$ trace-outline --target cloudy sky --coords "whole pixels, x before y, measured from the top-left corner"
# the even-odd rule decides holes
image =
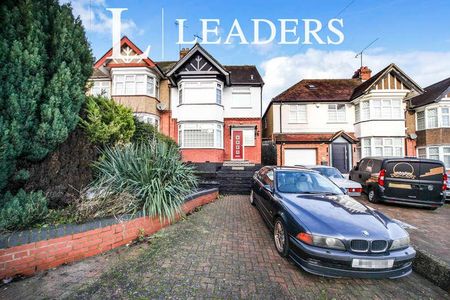
[[[364,52],[363,63],[376,72],[392,62],[397,64],[419,84],[425,86],[450,76],[450,0],[286,0],[282,1],[268,0],[227,0],[140,1],[108,0],[60,0],[64,2],[71,2],[75,14],[80,16],[84,24],[95,56],[100,58],[111,46],[111,13],[105,8],[129,8],[122,15],[122,34],[126,35],[142,49],[152,46],[149,57],[156,61],[177,59],[179,49],[177,19],[186,19],[184,41],[192,40],[195,35],[202,36],[201,19],[220,19],[218,33],[223,42],[217,45],[203,46],[223,64],[253,64],[257,66],[265,81],[264,98],[266,102],[291,85],[304,78],[349,78],[361,62],[355,55],[374,40],[379,39]],[[336,45],[320,45],[314,39],[312,45],[304,45],[304,28],[302,19],[316,19],[322,22],[325,28],[318,35],[326,41],[326,36],[331,33],[326,28],[327,22],[335,17],[343,19],[344,27],[341,29],[345,37],[343,43]],[[246,39],[250,42],[254,39],[254,31],[251,19],[267,19],[275,25],[276,34],[273,42],[263,45],[240,45],[238,38],[233,38],[231,46],[223,44],[232,26],[234,19],[238,20]],[[278,19],[298,19],[297,37],[301,38],[299,44],[280,45],[280,24]],[[270,37],[269,27],[262,24],[260,33],[261,41]],[[164,23],[161,17],[164,8]],[[210,34],[209,39],[213,40],[215,36]]]

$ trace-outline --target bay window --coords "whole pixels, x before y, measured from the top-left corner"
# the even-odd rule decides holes
[[[421,130],[437,128],[444,127],[450,127],[450,107],[446,106],[444,107],[438,107],[428,108],[421,111],[417,111],[416,114],[417,126],[417,130]]]
[[[437,109],[435,108],[433,109],[428,109],[427,112],[427,128],[437,128],[438,126],[438,116]]]
[[[156,78],[148,75],[142,74],[133,74],[127,75],[114,75],[114,95],[145,95],[154,97],[158,97],[155,91]]]
[[[361,143],[362,157],[371,156],[384,156],[388,157],[397,156],[403,156],[403,138],[391,137],[374,137],[372,138],[361,138]]]
[[[346,109],[345,104],[328,104],[328,120],[331,122],[345,122],[346,118]]]
[[[355,121],[358,122],[360,121],[360,105],[359,103],[355,105]]]
[[[425,112],[423,111],[419,112],[417,112],[417,130],[424,130],[426,128],[425,123]]]
[[[438,146],[421,147],[417,149],[417,156],[420,158],[425,158],[439,160],[443,162],[447,170],[450,170],[450,145],[446,145],[440,146],[436,145]]]
[[[289,123],[305,123],[307,122],[307,118],[306,105],[289,105]]]
[[[401,100],[392,100],[388,99],[384,100],[373,99],[375,100],[363,101],[359,102],[360,108],[358,107],[357,117],[356,120],[361,121],[373,119],[404,119],[402,108],[402,104]],[[361,116],[359,116],[359,109],[361,109]]]
[[[179,142],[181,148],[223,148],[223,125],[216,123],[190,123],[183,123],[179,125]]]
[[[134,113],[134,116],[140,121],[144,123],[150,124],[154,126],[158,131],[159,129],[160,118],[157,116],[152,114],[146,113]]]
[[[222,105],[222,85],[218,83],[216,87],[216,103],[220,105],[221,103]]]
[[[105,97],[110,98],[110,82],[108,81],[99,81],[97,80],[92,82],[93,84],[91,90],[91,94],[94,96],[101,96]]]

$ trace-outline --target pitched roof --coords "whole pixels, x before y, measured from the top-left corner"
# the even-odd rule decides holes
[[[109,78],[109,76],[99,69],[95,68],[93,68],[93,72],[91,76],[92,79]]]
[[[424,89],[425,91],[424,93],[410,99],[411,106],[414,107],[418,107],[429,104],[434,102],[440,98],[449,90],[450,86],[450,77],[429,86]]]
[[[392,63],[386,67],[373,76],[369,79],[365,81],[357,87],[355,89],[351,98],[352,100],[357,98],[361,96],[373,86],[388,73],[394,70],[398,76],[404,80],[411,89],[415,89],[420,92],[424,90],[416,83],[405,73],[396,65]]]
[[[126,45],[132,49],[133,51],[139,55],[143,53],[143,51],[136,46],[127,36],[123,36],[120,41],[120,45],[122,48],[125,44]],[[101,67],[105,62],[108,58],[112,56],[112,48],[110,48],[100,59],[95,62],[94,67],[97,68]],[[150,67],[155,67],[155,63],[149,58],[146,58],[142,60]]]
[[[286,90],[274,98],[272,102],[306,101],[317,102],[324,101],[322,102],[339,101],[350,101],[353,91],[361,82],[359,79],[304,79]]]
[[[170,71],[177,62],[178,61],[159,61],[161,62],[156,62],[156,63],[162,71],[165,74]]]
[[[264,82],[260,74],[257,69],[255,65],[236,65],[232,66],[223,66],[230,74],[230,80],[231,84],[238,84],[259,85],[263,85]]]

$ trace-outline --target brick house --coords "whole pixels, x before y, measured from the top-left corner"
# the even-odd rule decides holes
[[[155,62],[149,58],[138,59],[142,51],[124,36],[121,41],[121,51],[125,58],[120,60],[111,58],[112,48],[94,64],[94,72],[91,78],[92,83],[91,94],[103,93],[119,103],[131,108],[137,117],[156,126],[163,133],[174,139],[180,146],[183,160],[196,163],[222,163],[226,161],[237,161],[261,164],[261,121],[263,80],[255,66],[224,66],[197,43],[190,49],[182,48],[178,61]]]
[[[448,78],[424,88],[424,92],[408,100],[409,108],[406,119],[407,125],[410,131],[410,135],[414,133],[417,137],[416,140],[417,156],[421,157],[441,160],[445,163],[447,170],[450,170],[450,78]]]
[[[282,165],[292,165],[301,164],[305,165],[322,164],[334,166],[345,173],[360,159],[367,156],[402,156],[414,150],[408,141],[405,128],[405,98],[412,94],[420,94],[423,90],[398,67],[394,63],[390,65],[371,77],[371,70],[366,67],[359,68],[351,79],[308,79],[302,80],[272,99],[263,117],[263,137],[276,142],[277,152],[277,164]]]

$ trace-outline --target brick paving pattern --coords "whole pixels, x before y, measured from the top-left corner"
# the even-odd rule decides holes
[[[414,226],[416,229],[409,229],[411,240],[414,245],[439,258],[450,265],[450,240],[447,229],[450,221],[450,204],[446,204],[442,207],[434,211],[425,209],[383,203],[375,204],[368,202],[367,197],[364,195],[356,199],[363,203],[377,209],[390,217]]]
[[[217,298],[224,299],[250,298],[255,299],[435,299],[449,298],[448,294],[425,279],[414,273],[410,277],[394,280],[330,279],[308,274],[277,254],[269,232],[257,210],[249,204],[247,196],[226,196],[213,203],[205,206],[198,212],[184,220],[157,233],[150,244],[121,250],[120,259],[114,254],[109,254],[111,259],[98,263],[92,263],[92,268],[103,268],[103,274],[92,276],[87,280],[80,276],[78,282],[59,280],[53,274],[63,269],[68,274],[80,264],[86,265],[82,272],[89,272],[86,261],[63,267],[37,279],[32,278],[11,284],[5,291],[0,288],[0,299],[18,298],[25,299],[54,298],[92,299],[174,298],[179,299]],[[53,282],[53,289],[49,288],[52,284],[45,281],[49,275]]]

